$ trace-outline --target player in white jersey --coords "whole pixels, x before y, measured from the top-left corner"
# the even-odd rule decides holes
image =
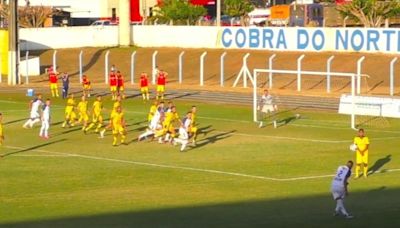
[[[50,126],[50,99],[47,99],[43,107],[41,115],[41,119],[42,123],[40,131],[39,136],[43,138],[48,139],[49,137],[48,131]]]
[[[42,98],[41,94],[38,94],[36,98],[30,101],[30,118],[24,123],[23,128],[32,128],[34,124],[40,122],[40,112],[39,114],[40,107],[42,104]]]
[[[344,206],[344,199],[345,197],[348,193],[348,187],[347,189],[348,184],[347,180],[351,175],[351,169],[353,165],[353,161],[348,161],[346,165],[340,166],[338,168],[335,176],[333,179],[331,186],[331,190],[333,197],[333,198],[336,202],[336,206],[335,210],[334,215],[335,216],[339,215],[340,213],[346,217],[344,218],[353,218],[353,216],[349,214],[346,210]]]
[[[174,145],[179,144],[177,143],[181,144],[180,152],[181,151],[182,153],[186,147],[189,141],[189,137],[190,127],[192,123],[191,117],[192,113],[190,112],[189,111],[186,115],[186,117],[182,120],[182,124],[179,129],[179,135],[178,137],[173,139]]]
[[[155,134],[157,130],[162,130],[162,126],[160,121],[161,117],[161,113],[157,110],[154,114],[153,118],[151,120],[148,127],[145,132],[141,134],[138,138],[138,141],[140,141],[146,138]]]
[[[257,108],[260,114],[260,119],[259,126],[260,128],[264,126],[263,124],[263,120],[268,116],[268,117],[277,110],[277,106],[274,102],[274,98],[270,95],[268,90],[266,89],[265,89],[262,95]],[[277,122],[274,118],[273,123],[275,129],[277,126]]]

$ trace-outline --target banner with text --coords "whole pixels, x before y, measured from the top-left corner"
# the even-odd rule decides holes
[[[221,48],[232,48],[247,49],[289,51],[334,51],[345,52],[350,51],[391,53],[396,54],[400,54],[400,29],[368,28],[302,28],[298,27],[294,28],[266,27],[261,28],[249,27],[227,27],[220,29],[218,36],[219,44]]]

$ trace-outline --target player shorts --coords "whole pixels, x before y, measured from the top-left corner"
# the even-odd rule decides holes
[[[72,110],[66,110],[65,113],[65,118],[68,119],[76,119],[76,113]]]
[[[274,112],[275,110],[274,106],[272,105],[263,105],[262,110],[261,108],[261,112],[266,113]]]
[[[100,115],[93,115],[92,118],[92,122],[95,123],[99,122],[102,123],[103,121],[103,117]]]
[[[55,89],[53,90],[58,89],[58,87],[57,83],[50,83],[50,89],[52,90]]]
[[[189,139],[189,136],[187,132],[184,128],[180,127],[182,128],[179,128],[179,138],[185,140]]]
[[[336,186],[332,186],[331,192],[334,200],[340,199],[344,199],[346,194],[345,191],[344,187]]]
[[[157,85],[157,92],[165,92],[165,85]]]
[[[117,91],[124,91],[124,86],[120,86],[116,88],[119,90]]]
[[[190,129],[190,133],[196,133],[198,129],[197,127],[191,127]]]
[[[37,112],[32,112],[30,113],[30,117],[33,121],[35,119],[40,118],[40,114]]]
[[[121,126],[114,126],[112,130],[112,131],[114,135],[117,134],[124,134],[125,133],[125,129]]]
[[[112,92],[116,92],[117,90],[117,86],[110,86],[110,91]]]
[[[84,90],[89,90],[91,88],[90,84],[84,84],[83,87]]]
[[[148,93],[149,91],[148,87],[141,87],[141,90],[140,88],[141,93]]]
[[[356,155],[356,164],[362,164],[360,163],[368,164],[368,152],[364,152],[364,156],[363,154],[362,156],[360,152],[357,152]]]
[[[89,117],[87,113],[80,113],[79,122],[83,122],[81,121],[86,122],[89,120]]]

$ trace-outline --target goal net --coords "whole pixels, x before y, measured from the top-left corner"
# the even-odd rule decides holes
[[[291,75],[296,77],[295,79],[297,82],[297,91],[301,91],[302,82],[301,77],[303,75],[310,75],[318,77],[331,78],[329,77],[342,78],[347,78],[347,80],[350,80],[351,88],[351,94],[346,97],[346,108],[341,110],[346,110],[341,114],[347,114],[351,116],[350,127],[356,130],[357,126],[373,123],[380,124],[388,124],[385,119],[380,117],[385,117],[382,115],[375,115],[376,113],[372,115],[364,110],[356,111],[360,108],[359,100],[356,96],[356,92],[360,94],[360,87],[361,81],[367,75],[358,75],[354,73],[332,72],[303,71],[291,70],[256,69],[254,68],[253,75],[253,120],[257,123],[260,119],[260,115],[259,113],[260,109],[259,105],[260,101],[260,97],[264,88],[271,87],[274,74],[278,74]],[[358,116],[373,116],[374,118],[366,119],[368,118],[356,118],[356,114]],[[297,117],[295,111],[285,113],[288,115],[291,115]],[[267,80],[263,82],[258,78],[261,76],[267,77]],[[369,103],[369,100],[367,99],[362,101]],[[372,104],[368,107],[372,107],[376,104]],[[358,120],[358,123],[355,121]]]

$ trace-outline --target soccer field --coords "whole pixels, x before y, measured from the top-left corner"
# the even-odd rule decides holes
[[[350,220],[332,216],[335,204],[329,192],[332,177],[338,166],[356,157],[348,148],[356,132],[349,128],[350,117],[330,112],[302,110],[281,110],[279,127],[275,129],[270,125],[260,129],[252,120],[251,106],[236,106],[178,100],[174,101],[181,117],[193,105],[197,105],[200,134],[197,146],[188,148],[185,152],[179,152],[179,146],[147,141],[136,142],[136,138],[145,129],[149,104],[145,104],[138,98],[129,98],[123,102],[128,128],[128,145],[113,147],[110,132],[101,140],[93,131],[85,135],[80,126],[61,128],[65,101],[58,99],[53,101],[50,140],[39,139],[39,125],[32,129],[23,129],[22,125],[29,114],[27,106],[29,99],[23,95],[3,92],[0,96],[0,110],[3,114],[3,123],[6,140],[0,148],[0,208],[0,226],[11,227],[221,227],[400,227],[400,163],[398,156],[400,145],[400,120],[389,119],[364,127],[370,140],[370,176],[366,179],[350,179],[350,194],[345,202],[347,209],[356,217]],[[109,116],[111,105],[110,97],[105,97],[105,116]],[[293,118],[297,113],[302,116],[298,119]]]

